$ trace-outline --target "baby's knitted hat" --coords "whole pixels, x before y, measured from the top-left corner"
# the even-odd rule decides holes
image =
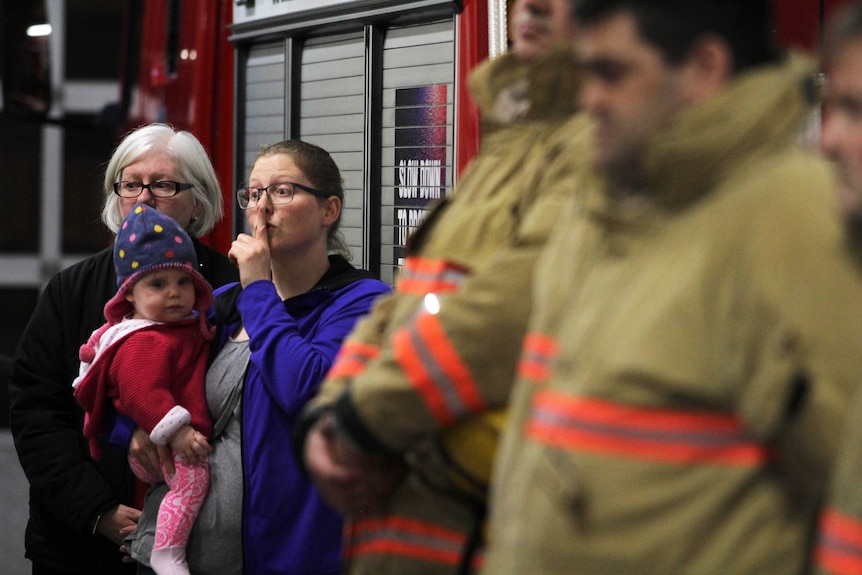
[[[139,203],[128,215],[120,227],[114,246],[114,261],[117,278],[118,292],[105,306],[104,312],[109,324],[115,324],[133,310],[132,304],[125,299],[125,295],[144,274],[161,269],[173,268],[182,269],[191,275],[195,288],[195,302],[194,309],[198,311],[201,321],[205,323],[205,313],[212,304],[212,288],[197,270],[197,258],[192,240],[185,231],[175,220],[151,207]]]

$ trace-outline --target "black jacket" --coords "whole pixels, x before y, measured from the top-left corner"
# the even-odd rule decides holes
[[[26,556],[36,564],[76,573],[83,572],[105,575],[135,572],[134,564],[123,564],[116,545],[100,535],[92,535],[92,520],[103,511],[119,504],[132,505],[132,478],[124,452],[103,444],[104,459],[95,463],[90,457],[88,445],[82,434],[83,412],[73,396],[71,384],[79,369],[78,348],[104,321],[103,306],[117,291],[112,248],[106,249],[60,272],[51,279],[40,298],[19,343],[9,381],[11,427],[19,459],[30,484],[30,515],[25,538]],[[238,280],[238,271],[225,256],[195,241],[200,273],[215,287]]]

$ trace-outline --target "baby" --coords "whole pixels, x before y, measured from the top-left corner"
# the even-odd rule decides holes
[[[73,383],[75,396],[85,410],[84,435],[88,438],[93,459],[101,458],[100,438],[105,436],[104,424],[111,406],[119,413],[130,417],[157,445],[171,445],[176,471],[173,476],[152,477],[130,456],[130,465],[137,476],[150,483],[166,481],[170,489],[159,509],[155,543],[149,563],[158,575],[189,575],[185,551],[191,529],[209,489],[208,438],[212,428],[207,409],[205,391],[205,373],[213,331],[206,322],[205,312],[212,304],[212,289],[197,270],[197,260],[192,240],[175,221],[151,207],[139,204],[127,216],[118,233],[114,248],[114,260],[119,291],[105,306],[106,323],[94,332],[80,351],[80,373]]]

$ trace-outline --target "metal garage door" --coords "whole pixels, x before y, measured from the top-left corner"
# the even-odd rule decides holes
[[[406,236],[422,221],[428,204],[445,195],[452,183],[454,83],[455,75],[454,20],[423,25],[388,29],[384,43],[383,72],[383,125],[381,221],[381,277],[391,282],[403,259]]]
[[[342,216],[341,232],[353,255],[353,263],[363,265],[363,226],[365,205],[363,189],[363,164],[365,121],[365,54],[363,33],[349,35],[310,39],[304,44],[301,56],[299,119],[299,129],[302,139],[320,146],[330,152],[341,171],[344,181],[345,199]]]
[[[393,284],[403,255],[406,235],[420,223],[428,203],[446,194],[453,181],[453,134],[455,66],[455,16],[427,23],[395,26],[367,25],[350,32],[303,34],[249,45],[245,59],[240,62],[240,84],[245,86],[239,97],[240,180],[248,175],[251,162],[261,145],[283,140],[288,132],[327,149],[338,163],[345,181],[345,204],[341,231],[356,263],[378,273],[383,280]]]

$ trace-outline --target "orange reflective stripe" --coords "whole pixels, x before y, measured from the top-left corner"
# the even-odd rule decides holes
[[[538,383],[546,381],[550,377],[551,371],[550,364],[559,351],[559,345],[555,339],[544,334],[534,332],[526,335],[523,342],[521,356],[518,367],[518,375],[523,378]]]
[[[467,542],[467,535],[450,530],[438,525],[401,517],[388,517],[383,519],[360,520],[348,525],[347,530],[349,543],[346,552],[348,559],[366,555],[382,554],[399,556],[425,562],[440,563],[455,566],[459,564]]]
[[[374,359],[380,354],[380,348],[357,341],[346,341],[341,347],[327,376],[329,378],[350,377],[354,377],[363,371],[369,362]]]
[[[471,557],[470,565],[474,573],[478,573],[483,567],[485,562],[484,552],[483,548],[475,551],[472,558]]]
[[[392,338],[395,357],[411,384],[420,394],[432,414],[441,425],[446,425],[465,415],[484,410],[485,405],[471,372],[446,334],[436,315],[421,312],[413,321],[398,330]]]
[[[722,465],[753,466],[767,462],[771,454],[763,445],[746,436],[741,421],[731,414],[633,407],[598,399],[573,397],[550,390],[543,390],[534,395],[531,413],[526,428],[527,435],[544,444],[565,449],[581,450],[635,459],[643,459],[672,464],[710,463]]]
[[[422,295],[429,293],[449,293],[457,290],[467,274],[467,269],[454,263],[444,260],[408,257],[399,275],[395,291],[399,293]]]
[[[821,517],[819,539],[814,556],[815,564],[828,573],[835,575],[857,575],[862,572],[862,521],[842,513],[834,508],[830,508],[825,511]]]

